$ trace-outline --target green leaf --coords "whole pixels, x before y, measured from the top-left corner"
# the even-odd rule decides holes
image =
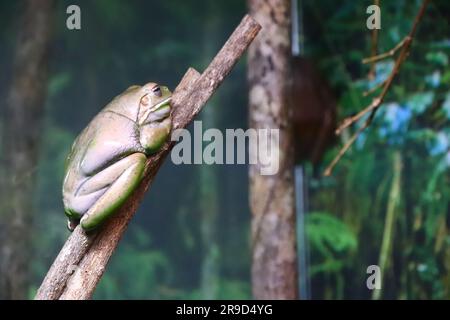
[[[306,232],[309,240],[312,247],[320,252],[324,257],[333,257],[334,254],[343,253],[347,253],[356,249],[357,245],[357,240],[355,235],[348,227],[348,226],[337,218],[327,213],[316,212],[307,215],[306,224]]]

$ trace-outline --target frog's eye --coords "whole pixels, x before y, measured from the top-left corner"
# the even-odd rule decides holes
[[[158,97],[161,97],[162,96],[162,92],[160,86],[156,86],[152,88],[152,92]]]

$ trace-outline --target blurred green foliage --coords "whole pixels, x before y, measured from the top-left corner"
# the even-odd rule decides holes
[[[340,255],[345,257],[348,252],[356,251],[357,245],[357,239],[348,226],[334,216],[327,213],[312,212],[307,215],[306,225],[307,235],[310,244],[313,251],[326,260],[338,260]]]

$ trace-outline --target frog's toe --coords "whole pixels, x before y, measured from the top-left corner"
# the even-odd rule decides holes
[[[90,215],[86,213],[86,215],[85,213],[81,219],[80,218],[80,223],[83,229],[87,230],[87,228],[85,226],[85,222],[86,220],[89,216]]]
[[[100,222],[93,218],[96,216],[90,216],[92,215],[87,213],[83,215],[83,216],[80,220],[80,224],[84,231],[88,232],[92,231],[97,228],[97,227],[100,223]]]

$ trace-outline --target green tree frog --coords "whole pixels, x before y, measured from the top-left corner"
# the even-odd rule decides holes
[[[63,185],[63,199],[65,212],[68,217],[68,227],[71,231],[80,223],[83,229],[88,231],[97,227],[116,211],[125,201],[139,184],[143,176],[146,159],[150,155],[158,151],[166,140],[171,131],[170,103],[171,93],[167,87],[153,83],[149,83],[142,86],[131,86],[124,92],[116,97],[98,114],[91,121],[75,140],[66,161],[66,167]]]

